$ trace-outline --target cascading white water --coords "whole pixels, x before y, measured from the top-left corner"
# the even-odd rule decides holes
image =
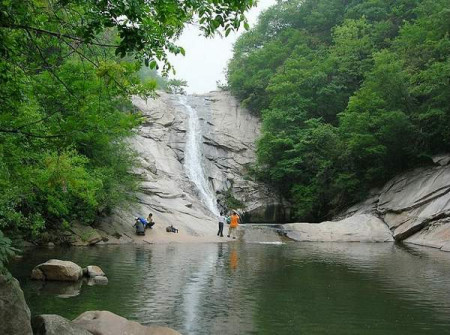
[[[199,192],[202,201],[213,214],[218,215],[219,213],[216,204],[216,198],[209,186],[202,165],[202,153],[201,149],[202,141],[202,135],[200,123],[199,123],[197,110],[188,104],[188,100],[186,96],[180,94],[179,98],[179,102],[184,106],[189,118],[187,130],[187,135],[185,152],[184,167],[189,178],[196,186]]]

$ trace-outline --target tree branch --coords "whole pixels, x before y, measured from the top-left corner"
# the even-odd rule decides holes
[[[48,135],[41,135],[28,132],[24,132],[18,129],[1,129],[0,127],[0,133],[8,133],[20,135],[24,135],[28,137],[41,138],[59,138],[67,136],[66,134]]]
[[[74,36],[57,32],[42,29],[29,26],[21,25],[9,25],[1,24],[0,28],[15,29],[29,30],[33,31],[37,33],[45,34],[50,36],[55,37],[60,39],[65,38],[71,39],[82,43],[94,45],[104,47],[116,48],[120,45],[103,44],[103,43],[94,42],[90,41]]]

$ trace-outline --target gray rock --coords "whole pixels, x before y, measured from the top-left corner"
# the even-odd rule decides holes
[[[97,335],[122,335],[126,334],[139,335],[179,335],[180,333],[167,327],[149,326],[144,326],[134,321],[130,321],[113,313],[106,311],[89,311],[82,314],[75,319],[73,323],[85,329],[91,333]]]
[[[420,245],[437,248],[445,251],[449,251],[450,243],[450,218],[449,217],[438,220],[432,222],[417,233],[411,236],[405,240],[405,242]]]
[[[363,214],[359,215],[355,215],[340,221],[329,221],[316,224],[306,223],[296,223],[283,225],[288,237],[295,240],[300,241],[331,242],[386,242],[393,241],[392,235],[389,229],[381,219],[369,214]]]
[[[363,202],[355,205],[340,214],[339,218],[349,217],[363,213],[371,213],[382,218],[391,231],[395,240],[405,240],[405,242],[448,250],[450,238],[450,168],[449,164],[450,155],[441,155],[433,158],[437,166],[424,167],[398,175],[391,180],[379,191],[374,190],[370,198]]]
[[[101,276],[105,276],[105,274],[101,268],[97,266],[93,265],[89,265],[91,266],[87,266],[86,271],[87,269],[87,276],[92,277]]]
[[[18,281],[14,278],[0,275],[0,334],[17,335],[31,335],[32,333],[30,318],[30,311],[25,301],[24,296]]]
[[[83,272],[81,267],[74,263],[70,261],[65,261],[52,259],[35,267],[32,272],[32,279],[43,280],[70,281],[78,281],[82,276]],[[41,273],[44,275],[42,277]]]
[[[33,317],[32,322],[33,334],[36,335],[93,335],[83,328],[62,317],[58,315],[47,314]]]
[[[94,245],[98,243],[103,239],[102,237],[97,230],[89,226],[87,226],[80,224],[76,223],[71,227],[70,231],[74,234],[74,239],[72,243],[72,244],[77,246],[90,245]]]
[[[440,155],[437,155],[432,158],[433,162],[438,165],[445,166],[445,165],[449,165],[450,161],[450,154],[444,154]]]

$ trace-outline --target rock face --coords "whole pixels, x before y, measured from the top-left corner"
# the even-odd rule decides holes
[[[134,138],[130,139],[131,146],[138,152],[138,156],[134,173],[138,174],[142,180],[138,196],[139,204],[131,208],[118,208],[113,215],[102,222],[101,229],[112,235],[125,230],[125,234],[134,239],[135,234],[132,228],[134,216],[147,216],[151,211],[156,224],[143,240],[153,241],[159,237],[170,239],[164,228],[171,224],[180,230],[180,235],[187,235],[197,237],[215,236],[217,222],[200,198],[197,188],[187,176],[184,166],[189,116],[183,101],[178,96],[161,93],[159,98],[145,100],[134,98],[133,103],[142,113],[147,121],[143,124]],[[259,120],[240,107],[234,98],[225,92],[213,92],[205,95],[188,96],[185,100],[197,113],[202,135],[201,150],[204,154],[201,158],[204,172],[211,188],[218,198],[223,198],[228,192],[245,204],[251,220],[261,221],[266,220],[285,221],[289,214],[288,210],[279,210],[286,207],[262,185],[257,183],[247,176],[248,165],[255,161],[255,142],[259,134],[260,125]]]
[[[178,335],[181,334],[172,329],[166,327],[148,326],[144,326],[136,322],[128,320],[113,313],[106,311],[89,311],[82,314],[75,319],[73,323],[87,330],[94,335],[121,335],[125,334],[142,335]]]
[[[93,335],[83,328],[62,317],[58,315],[53,315],[49,314],[47,315],[40,315],[32,318],[32,322],[33,334],[36,335]]]
[[[366,213],[375,215],[384,221],[392,233],[394,239],[416,244],[438,248],[446,251],[450,251],[450,155],[441,155],[433,158],[435,166],[417,169],[400,175],[392,179],[380,190],[374,191],[371,197],[366,201],[353,206],[343,213],[343,218]]]
[[[48,261],[37,266],[33,269],[31,277],[36,280],[45,280],[68,281],[78,281],[82,277],[83,273],[82,268],[76,264],[72,262],[68,261],[64,261],[53,259]]]
[[[212,92],[208,94],[190,97],[190,104],[197,110],[203,125],[203,152],[205,160],[205,171],[213,189],[222,200],[226,195],[226,191],[230,190],[232,195],[245,204],[245,216],[246,222],[287,222],[290,218],[289,206],[281,200],[277,198],[263,185],[254,181],[248,173],[248,169],[256,160],[255,150],[257,140],[260,134],[260,120],[241,107],[237,101],[227,92]]]
[[[288,224],[284,225],[284,229],[288,237],[298,241],[342,242],[384,242],[393,241],[392,235],[389,229],[383,221],[373,215],[367,214],[360,214],[338,221],[328,221],[317,224],[301,223]]]
[[[32,332],[30,320],[30,311],[25,301],[23,293],[17,280],[13,278],[8,278],[3,275],[0,275],[0,334],[17,335],[32,335]]]

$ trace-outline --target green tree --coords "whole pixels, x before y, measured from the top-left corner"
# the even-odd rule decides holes
[[[450,28],[448,5],[445,0],[379,0],[361,1],[307,0],[281,2],[269,9],[261,18],[257,26],[238,40],[228,70],[228,80],[231,91],[245,106],[262,117],[262,134],[257,147],[258,161],[255,170],[260,178],[269,182],[283,195],[292,201],[299,219],[322,220],[363,197],[371,187],[382,185],[389,178],[403,170],[429,162],[430,155],[448,150],[450,142],[449,78]]]
[[[165,84],[154,72],[160,65],[163,74],[173,69],[167,60],[168,53],[184,54],[184,49],[175,42],[186,24],[197,23],[207,36],[220,29],[228,33],[242,26],[248,27],[244,12],[255,4],[252,0],[231,1],[215,0],[174,1],[74,0],[37,0],[21,1],[5,0],[0,2],[0,122],[0,230],[35,237],[46,229],[59,229],[75,221],[91,225],[100,216],[106,214],[120,202],[132,199],[138,182],[131,172],[136,160],[126,141],[143,119],[141,114],[131,103],[132,95],[152,96],[159,82]],[[142,70],[142,64],[149,66],[147,71]]]

